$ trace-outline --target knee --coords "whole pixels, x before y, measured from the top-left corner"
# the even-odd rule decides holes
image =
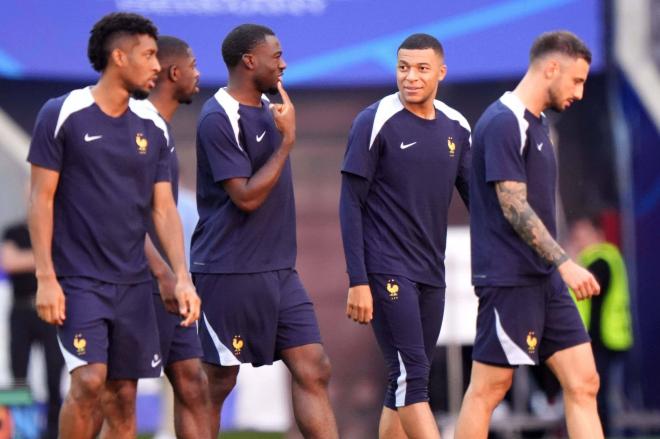
[[[105,375],[95,370],[89,370],[83,366],[82,370],[76,370],[74,375],[71,380],[70,395],[75,401],[86,401],[99,399],[104,390],[105,384]]]
[[[304,387],[321,387],[325,388],[328,386],[331,376],[331,365],[328,357],[324,352],[314,358],[298,366],[293,374],[296,381]]]
[[[469,396],[485,403],[488,408],[492,410],[502,401],[512,384],[513,377],[512,375],[507,377],[500,377],[497,379],[476,382],[472,381],[470,384],[467,392]]]
[[[569,382],[564,384],[563,388],[566,397],[579,403],[585,403],[595,400],[600,386],[600,379],[596,370],[593,370],[588,373],[578,376],[573,377]]]
[[[219,399],[224,400],[236,385],[239,370],[238,366],[224,367],[211,366],[206,368],[206,377],[211,396],[214,401]]]
[[[207,400],[208,395],[209,381],[205,373],[201,367],[196,367],[183,371],[185,372],[174,378],[176,383],[174,387],[177,399],[187,405],[195,405],[201,401]]]

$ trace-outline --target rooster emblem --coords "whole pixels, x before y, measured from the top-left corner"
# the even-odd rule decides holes
[[[528,351],[531,355],[535,350],[538,343],[538,339],[535,335],[534,331],[530,331],[527,336],[526,340],[528,347]]]
[[[447,144],[448,144],[449,154],[450,157],[454,157],[456,146],[454,142],[452,137],[448,137]]]
[[[394,279],[391,279],[387,281],[387,283],[386,288],[389,294],[390,299],[393,300],[397,300],[398,298],[399,287],[397,283]]]
[[[146,154],[147,152],[148,141],[147,140],[142,133],[138,133],[136,134],[136,138],[135,140],[138,147],[138,152],[141,154]]]
[[[74,336],[73,345],[77,350],[77,354],[80,356],[84,355],[86,352],[86,346],[87,342],[86,341],[82,336],[81,334],[77,334]]]
[[[232,345],[234,349],[234,353],[237,355],[240,355],[241,351],[244,346],[244,342],[240,335],[235,335],[232,340]]]

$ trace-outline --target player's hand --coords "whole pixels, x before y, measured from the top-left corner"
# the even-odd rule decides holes
[[[600,294],[600,287],[594,276],[587,270],[569,259],[560,265],[558,268],[560,274],[565,283],[572,289],[575,295],[578,300],[584,300],[596,295]]]
[[[179,314],[179,308],[177,298],[175,294],[176,284],[176,279],[175,274],[168,270],[163,275],[156,277],[161,298],[167,311],[174,314]]]
[[[282,141],[291,147],[295,141],[296,133],[295,109],[286,91],[285,91],[281,81],[278,81],[277,87],[282,99],[282,104],[271,104],[270,107],[276,126],[282,135]]]
[[[51,277],[38,278],[38,284],[36,296],[36,307],[38,315],[41,319],[50,324],[58,325],[62,325],[66,317],[65,308],[65,297],[62,289],[56,277],[50,276]]]
[[[175,289],[175,294],[178,306],[178,312],[184,319],[181,324],[182,326],[186,327],[191,325],[196,321],[197,321],[200,315],[201,301],[189,276],[187,276],[177,281]]]
[[[368,324],[373,318],[373,297],[369,285],[357,285],[350,288],[349,287],[346,312],[347,317],[361,324]]]

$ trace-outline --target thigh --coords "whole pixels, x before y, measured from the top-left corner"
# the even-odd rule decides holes
[[[277,320],[276,358],[280,359],[283,350],[305,345],[321,343],[320,331],[316,317],[313,304],[295,270],[281,270],[277,272],[279,280],[279,291],[280,301]]]
[[[114,315],[113,302],[116,295],[116,290],[114,285],[89,278],[68,278],[59,279],[65,295],[66,313],[66,318],[63,325],[57,327],[57,334],[59,346],[66,363],[69,373],[78,367],[94,363],[108,364],[109,326]]]
[[[419,287],[420,291],[420,297],[419,304],[424,339],[425,351],[430,362],[432,362],[433,353],[440,333],[443,320],[445,304],[445,288],[434,287],[426,285]]]
[[[244,363],[251,363],[256,366],[266,364],[271,364],[274,360],[279,300],[279,284],[276,271],[251,274],[195,274],[194,281],[202,302],[202,314],[199,331],[203,352],[203,361],[220,366],[235,366]]]
[[[588,342],[582,344],[570,347],[556,352],[546,360],[546,363],[558,379],[564,389],[569,388],[574,384],[583,382],[596,375],[597,375],[596,368],[591,346]]]
[[[124,285],[117,285],[118,292],[114,310],[115,315],[110,334],[109,358],[108,363],[108,378],[112,380],[135,380],[141,378],[157,377],[161,375],[163,365],[160,350],[156,319],[153,304],[153,286],[151,280],[143,283]]]
[[[375,274],[369,276],[369,280],[374,302],[374,318],[372,324],[377,340],[388,362],[392,361],[398,367],[398,356],[429,362],[425,352],[425,344],[420,307],[420,294],[415,283],[401,276]]]
[[[590,339],[574,302],[570,295],[566,286],[557,273],[547,285],[546,296],[547,297],[545,325],[543,335],[543,339],[540,346],[540,357],[543,362],[550,357],[556,352],[585,343],[589,343]]]
[[[476,287],[476,293],[479,299],[479,307],[477,319],[477,333],[473,350],[473,360],[485,364],[508,367],[522,365],[534,365],[539,363],[539,344],[543,336],[545,313],[545,297],[544,290],[541,285],[517,287]]]
[[[167,311],[159,294],[152,294],[152,298],[157,322],[161,356],[165,367],[170,365],[175,362],[195,358],[200,358],[202,354],[201,346],[197,332],[198,324],[187,327],[181,325],[181,317]]]

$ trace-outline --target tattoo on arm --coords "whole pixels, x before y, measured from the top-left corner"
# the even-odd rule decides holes
[[[536,251],[544,260],[557,266],[561,265],[568,257],[562,248],[552,237],[545,226],[527,201],[527,188],[525,183],[510,181],[501,181],[496,183],[496,193],[504,215],[507,220],[522,239]]]

